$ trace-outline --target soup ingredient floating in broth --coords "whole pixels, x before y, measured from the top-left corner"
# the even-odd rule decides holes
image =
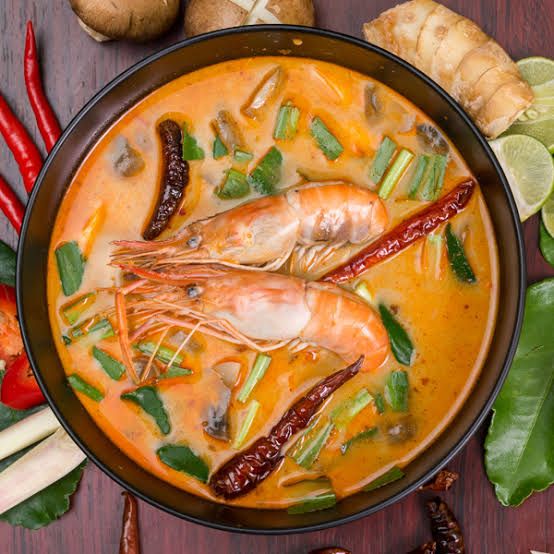
[[[185,31],[188,37],[209,32],[220,29],[245,25],[260,24],[292,24],[310,26],[314,26],[315,22],[314,6],[311,0],[189,0],[185,15]]]
[[[146,240],[152,240],[159,236],[167,227],[170,219],[176,211],[180,204],[189,181],[189,164],[182,158],[183,148],[182,130],[177,123],[169,118],[158,124],[157,129],[161,141],[163,161],[162,176],[156,206],[150,220],[146,226],[143,236]]]
[[[249,118],[256,119],[263,113],[263,110],[267,105],[277,94],[283,81],[283,72],[282,67],[278,66],[268,72],[256,88],[247,102],[241,109],[242,113]]]
[[[346,243],[361,244],[379,236],[385,229],[388,223],[388,216],[383,202],[374,192],[345,183],[337,182],[328,184],[312,183],[269,198],[261,198],[185,227],[172,239],[154,242],[118,241],[113,263],[149,268],[163,268],[166,274],[178,274],[180,266],[188,264],[216,262],[236,265],[255,266],[268,270],[275,270],[282,266],[296,247],[310,247],[320,244],[327,244],[331,251]],[[229,237],[229,229],[233,229],[233,236]]]
[[[411,0],[386,11],[376,19],[364,24],[364,33],[367,40],[398,55],[424,72],[437,82],[458,101],[471,116],[485,135],[490,138],[494,138],[506,130],[533,102],[533,94],[528,84],[522,79],[517,67],[504,50],[472,21],[431,0]]]
[[[136,498],[126,491],[121,494],[125,497],[124,505],[122,527],[122,532],[120,540],[119,554],[140,554],[140,537],[138,525],[138,504]]]
[[[235,498],[248,493],[272,473],[282,458],[282,450],[286,443],[297,433],[306,428],[317,411],[324,401],[346,382],[356,375],[363,363],[363,358],[359,358],[353,365],[326,378],[309,391],[307,395],[293,405],[273,428],[267,436],[259,438],[250,448],[234,457],[217,470],[210,479],[209,484],[216,495],[229,499]]]

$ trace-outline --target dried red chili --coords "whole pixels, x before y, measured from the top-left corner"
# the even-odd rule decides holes
[[[329,548],[325,548],[313,550],[308,554],[351,554],[351,552],[350,551],[340,547],[327,547]]]
[[[439,200],[401,223],[391,231],[375,241],[347,262],[325,275],[322,280],[338,283],[347,281],[361,274],[374,265],[403,250],[413,243],[429,234],[441,224],[447,221],[462,210],[468,203],[475,189],[476,183],[472,179],[459,184],[451,191]]]
[[[433,541],[425,544],[409,552],[408,554],[436,554],[437,550],[437,546],[435,542]]]
[[[308,394],[295,403],[282,417],[278,423],[272,428],[268,436],[259,438],[252,446],[230,459],[212,475],[209,485],[215,494],[230,499],[246,494],[267,478],[280,462],[282,458],[281,450],[288,440],[296,433],[307,427],[311,419],[324,401],[341,386],[357,374],[363,362],[363,355],[353,364],[342,370],[335,373],[323,380],[310,390]]]
[[[24,73],[25,81],[28,97],[36,119],[38,127],[48,152],[50,151],[61,135],[61,128],[49,102],[44,92],[40,72],[40,68],[32,22],[30,20],[27,24],[27,31],[25,44],[24,65]]]
[[[140,554],[140,545],[138,523],[138,508],[136,498],[128,492],[123,492],[122,494],[125,498],[124,507],[122,529],[122,533],[120,543],[119,554]]]
[[[12,152],[17,163],[24,183],[25,189],[30,192],[41,169],[43,161],[40,153],[27,131],[15,115],[1,94],[0,97],[0,132]]]
[[[433,491],[438,492],[448,491],[459,478],[459,473],[451,471],[447,469],[444,469],[439,472],[431,482],[427,483],[419,488],[420,491],[429,490]]]
[[[158,124],[157,128],[162,146],[163,165],[162,178],[157,204],[153,214],[143,234],[144,240],[154,240],[169,225],[169,220],[177,209],[189,180],[189,165],[182,157],[182,131],[178,124],[169,118]]]
[[[465,548],[461,529],[455,517],[447,504],[438,497],[426,502],[427,511],[431,521],[431,527],[433,538],[437,545],[437,554],[465,554]]]
[[[0,175],[0,208],[6,216],[16,231],[18,235],[20,234],[25,208],[15,193],[5,180]]]

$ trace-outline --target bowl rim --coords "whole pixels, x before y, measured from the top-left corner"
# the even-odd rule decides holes
[[[117,475],[94,454],[81,440],[69,421],[61,413],[46,387],[31,349],[23,309],[22,270],[24,248],[18,246],[16,274],[16,298],[23,341],[35,377],[50,407],[70,437],[96,466],[118,484],[152,506],[181,519],[217,530],[252,535],[274,536],[319,531],[353,522],[368,516],[405,498],[431,477],[457,455],[475,433],[488,415],[509,371],[517,346],[523,322],[527,274],[523,231],[514,198],[503,170],[488,143],[469,116],[444,89],[424,73],[401,58],[375,45],[357,37],[331,30],[296,25],[274,24],[263,24],[224,29],[181,40],[156,52],[137,62],[114,78],[91,97],[72,119],[48,155],[37,179],[26,208],[19,244],[24,244],[38,192],[53,160],[64,143],[83,118],[102,98],[135,73],[152,63],[167,55],[193,44],[224,36],[252,33],[291,32],[319,36],[348,43],[376,53],[401,66],[413,74],[442,97],[470,129],[492,164],[501,182],[515,230],[517,255],[519,262],[516,320],[502,367],[497,380],[489,396],[472,423],[449,452],[415,482],[383,501],[350,515],[324,522],[285,528],[251,528],[209,521],[181,512],[153,499]]]

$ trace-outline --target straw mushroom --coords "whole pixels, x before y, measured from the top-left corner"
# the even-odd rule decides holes
[[[220,29],[244,25],[261,24],[293,24],[311,26],[315,24],[314,6],[311,0],[190,0],[185,15],[185,30],[188,37]]]
[[[179,0],[120,0],[116,2],[109,0],[70,0],[71,7],[78,17],[81,26],[91,37],[98,41],[103,41],[113,39],[143,42],[160,36],[170,28],[177,17],[179,10]]]

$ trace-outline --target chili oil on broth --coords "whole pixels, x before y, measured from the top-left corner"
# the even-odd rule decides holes
[[[88,254],[83,282],[75,297],[90,290],[113,286],[119,281],[118,270],[108,265],[113,240],[138,240],[156,201],[161,159],[155,125],[167,115],[186,125],[206,152],[205,160],[190,162],[190,180],[183,206],[161,238],[170,236],[186,223],[224,211],[246,200],[221,200],[213,194],[231,163],[230,156],[215,161],[210,154],[214,136],[209,124],[219,110],[228,109],[240,124],[246,145],[255,155],[250,167],[274,144],[273,131],[279,106],[289,99],[303,112],[295,140],[277,144],[284,158],[281,188],[300,183],[299,172],[315,181],[343,179],[360,186],[369,186],[368,168],[384,134],[415,153],[422,150],[413,128],[403,133],[393,132],[406,113],[418,123],[431,122],[407,100],[363,75],[328,63],[304,59],[266,58],[243,59],[212,66],[184,76],[160,88],[129,110],[94,146],[74,178],[63,201],[53,231],[48,266],[48,297],[51,325],[66,374],[76,372],[106,394],[99,404],[79,394],[82,404],[112,441],[124,452],[151,473],[197,495],[216,500],[206,485],[159,462],[155,451],[165,443],[185,443],[207,462],[212,471],[237,452],[230,445],[207,436],[203,426],[209,406],[216,404],[224,386],[213,367],[222,361],[235,360],[242,367],[232,394],[230,413],[231,438],[237,430],[246,410],[235,398],[254,361],[255,352],[197,333],[185,353],[185,364],[194,374],[160,382],[159,389],[173,428],[168,436],[161,436],[153,420],[134,405],[120,400],[120,394],[133,388],[130,379],[110,380],[90,354],[99,337],[89,336],[66,347],[61,339],[68,327],[60,317],[60,307],[68,301],[61,291],[53,250],[63,241],[79,240],[86,224],[100,208],[103,220]],[[345,432],[334,432],[309,476],[315,480],[302,482],[303,471],[288,457],[264,483],[232,504],[265,508],[281,508],[329,488],[316,477],[327,475],[338,498],[355,492],[395,465],[404,466],[436,438],[462,405],[478,375],[492,335],[497,301],[496,245],[482,194],[477,190],[467,209],[451,222],[455,231],[465,236],[465,248],[478,280],[475,285],[459,284],[447,264],[445,255],[430,268],[424,240],[365,273],[362,277],[378,301],[392,307],[417,348],[413,365],[407,369],[410,383],[409,412],[378,414],[373,403],[363,410]],[[291,404],[322,378],[347,365],[332,353],[311,349],[295,354],[285,348],[272,353],[272,364],[252,395],[261,405],[243,448],[274,425]],[[287,73],[283,89],[259,120],[246,119],[239,111],[266,73],[278,63]],[[372,393],[382,391],[389,372],[402,368],[392,356],[376,372],[360,374],[339,389],[320,411],[321,417],[365,386]],[[146,165],[136,176],[123,178],[115,174],[109,153],[117,136],[124,136],[143,158]],[[327,161],[310,135],[309,122],[314,114],[320,116],[346,149],[336,162]],[[389,229],[425,204],[405,199],[408,185],[404,177],[386,203],[390,218]],[[451,143],[444,189],[445,193],[471,173]],[[342,455],[339,446],[357,431],[378,425],[380,435]],[[379,88],[382,116],[368,122],[365,115],[366,87],[370,82]],[[114,303],[109,293],[102,293],[85,318]],[[101,341],[101,347],[121,360],[117,337]],[[357,249],[346,247],[336,254],[329,266],[347,258]],[[309,278],[324,274],[326,267],[321,266]]]

